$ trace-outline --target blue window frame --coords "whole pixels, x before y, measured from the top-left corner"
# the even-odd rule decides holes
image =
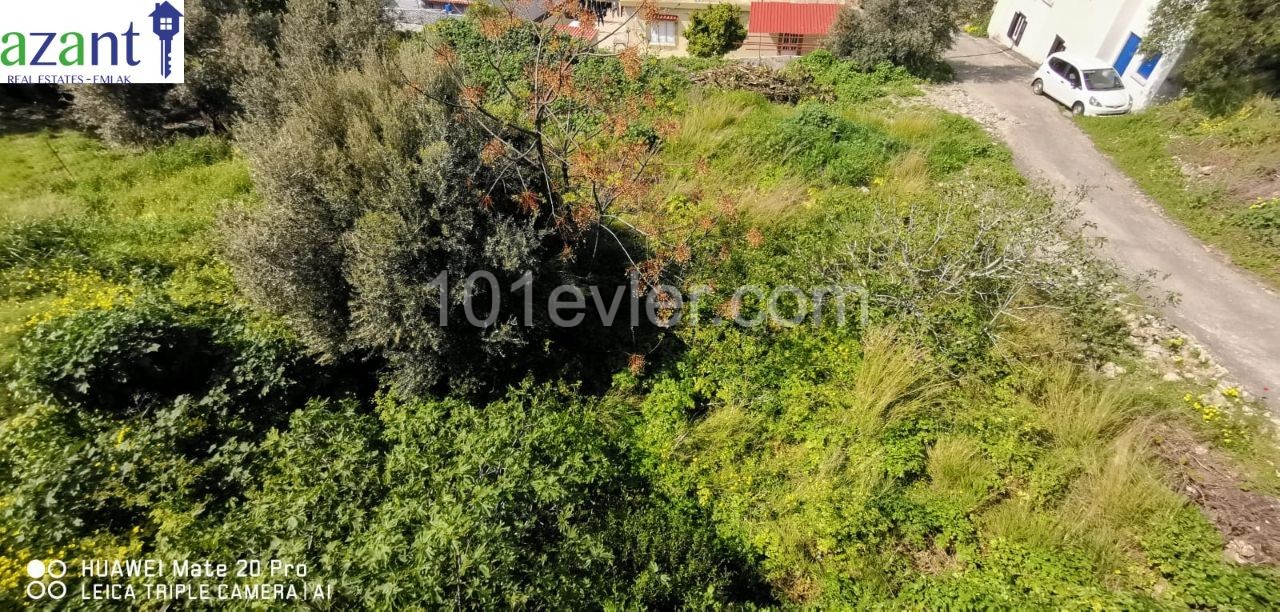
[[[1149,79],[1160,60],[1162,55],[1160,53],[1156,53],[1144,59],[1144,60],[1136,72],[1145,79]]]

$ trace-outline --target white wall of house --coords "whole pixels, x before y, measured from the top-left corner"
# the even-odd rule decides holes
[[[1092,56],[1112,65],[1131,47],[1130,36],[1144,37],[1147,33],[1150,16],[1159,0],[997,0],[989,28],[990,37],[1034,62],[1040,63],[1048,56],[1059,36],[1069,51]],[[1134,99],[1135,108],[1141,108],[1153,102],[1176,94],[1179,89],[1176,84],[1179,54],[1167,54],[1160,58],[1148,76],[1139,73],[1147,58],[1142,53],[1133,52],[1123,74],[1127,89]],[[1026,23],[1019,41],[1012,40],[1008,34],[1018,12],[1024,15]]]

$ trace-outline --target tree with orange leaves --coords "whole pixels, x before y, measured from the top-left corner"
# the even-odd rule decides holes
[[[313,74],[280,100],[279,113],[251,113],[239,134],[263,205],[224,220],[228,259],[246,295],[291,323],[301,338],[324,359],[371,359],[387,364],[391,383],[401,392],[485,391],[540,367],[559,367],[560,362],[606,363],[582,351],[602,351],[616,357],[618,366],[647,347],[610,345],[608,333],[633,339],[629,329],[566,333],[547,322],[547,308],[524,309],[526,303],[544,304],[553,287],[594,277],[620,282],[629,268],[655,286],[672,262],[688,263],[694,255],[664,224],[666,215],[652,209],[658,147],[673,125],[661,119],[654,67],[632,51],[605,53],[549,22],[534,25],[505,12],[445,22],[434,32],[404,42],[393,50],[369,55],[360,69]],[[591,336],[591,346],[576,346],[560,358],[549,354],[561,339],[576,342]],[[517,292],[526,273],[538,280],[525,296]],[[591,25],[591,14],[558,8],[556,15],[576,15]]]

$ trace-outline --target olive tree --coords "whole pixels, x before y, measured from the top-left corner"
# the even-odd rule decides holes
[[[263,91],[282,94],[279,72],[266,70],[285,58],[294,63],[352,65],[369,45],[385,41],[391,29],[383,0],[188,0],[184,22],[185,54],[185,83],[174,85],[86,85],[67,88],[73,97],[72,115],[112,144],[134,145],[158,142],[174,132],[224,132],[241,112],[265,105]]]
[[[558,286],[599,274],[624,284],[628,267],[650,285],[686,250],[658,230],[625,215],[652,201],[645,195],[656,179],[655,156],[665,128],[657,120],[646,66],[632,50],[610,56],[548,24],[532,24],[501,9],[464,20],[447,20],[430,34],[367,49],[359,69],[339,69],[323,49],[342,50],[340,43],[316,45],[314,37],[293,38],[286,18],[280,60],[247,85],[245,118],[235,133],[247,156],[262,204],[225,218],[226,251],[240,286],[252,300],[289,320],[307,346],[327,360],[362,356],[387,369],[392,386],[409,396],[450,391],[483,392],[536,367],[599,367],[581,351],[548,359],[547,351],[564,344],[626,360],[628,349],[606,347],[622,336],[639,345],[626,330],[564,331],[550,315],[546,297]]]
[[[850,59],[868,68],[882,62],[890,62],[916,70],[932,68],[952,44],[958,28],[959,0],[868,0],[860,6],[845,6],[839,13],[827,41],[827,46],[835,55]]]

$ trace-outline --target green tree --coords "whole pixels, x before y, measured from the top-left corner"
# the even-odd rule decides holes
[[[177,85],[86,85],[69,87],[73,100],[72,115],[81,123],[97,131],[105,141],[118,145],[138,145],[159,141],[176,128],[191,132],[224,130],[240,108],[232,94],[234,82],[254,63],[261,61],[257,54],[270,54],[278,34],[280,18],[285,8],[286,0],[192,0],[187,2],[184,20],[185,54],[185,83]]]
[[[886,61],[916,70],[929,70],[935,68],[943,52],[950,48],[958,28],[957,24],[960,7],[958,0],[868,0],[859,7],[849,6],[842,8],[833,26],[827,42],[828,48],[837,56],[847,58],[867,68]]]
[[[291,48],[343,48],[292,39],[286,18],[282,60],[255,84],[243,122],[235,132],[249,160],[262,206],[226,219],[227,253],[241,287],[252,300],[287,319],[307,344],[326,359],[363,355],[388,366],[395,389],[408,394],[491,391],[510,381],[512,372],[590,369],[628,355],[614,341],[641,347],[643,338],[620,326],[599,334],[556,327],[545,305],[552,289],[598,272],[621,280],[629,266],[654,282],[666,263],[646,263],[647,245],[627,234],[635,227],[618,216],[629,206],[641,206],[656,174],[652,163],[660,136],[649,110],[657,87],[646,90],[639,58],[602,57],[596,49],[546,27],[499,13],[492,17],[449,20],[428,35],[403,41],[396,49],[369,49],[360,70],[338,70],[325,54],[293,54]],[[585,350],[553,360],[546,355],[569,345]],[[528,294],[512,288],[531,273]],[[584,358],[593,351],[607,359]]]
[[[545,219],[520,195],[537,174],[519,163],[491,166],[479,160],[484,138],[478,127],[454,120],[458,92],[434,59],[434,54],[419,42],[404,45],[395,58],[369,57],[361,70],[325,71],[308,87],[300,82],[292,99],[275,98],[279,106],[250,114],[236,132],[249,161],[264,205],[224,219],[228,255],[240,287],[260,305],[286,318],[310,347],[329,360],[348,354],[373,354],[391,364],[397,388],[416,394],[433,391],[433,385],[447,381],[456,390],[473,389],[527,340],[510,310],[520,305],[501,300],[505,308],[488,327],[468,323],[467,312],[480,320],[490,316],[490,295],[514,283],[525,270],[538,271],[561,250],[550,241]],[[494,274],[498,285],[463,281],[479,270]],[[446,272],[447,290],[434,281]]]
[[[693,13],[685,33],[688,43],[688,51],[692,56],[706,58],[722,56],[741,47],[747,33],[740,19],[741,7],[731,3],[719,3]]]
[[[1182,69],[1182,78],[1199,103],[1210,111],[1225,112],[1237,107],[1251,96],[1258,94],[1275,95],[1280,92],[1280,4],[1267,0],[1161,0],[1153,13],[1150,33],[1143,43],[1144,52],[1179,53],[1185,46],[1188,57]]]
[[[175,131],[196,132],[224,132],[241,112],[275,108],[277,99],[292,90],[281,77],[325,65],[353,66],[370,46],[383,43],[390,34],[389,19],[381,0],[190,0],[185,7],[185,83],[178,85],[86,85],[67,88],[73,94],[73,117],[99,133],[108,142],[119,145],[137,145],[157,142]],[[280,64],[294,64],[293,71],[279,71]]]

